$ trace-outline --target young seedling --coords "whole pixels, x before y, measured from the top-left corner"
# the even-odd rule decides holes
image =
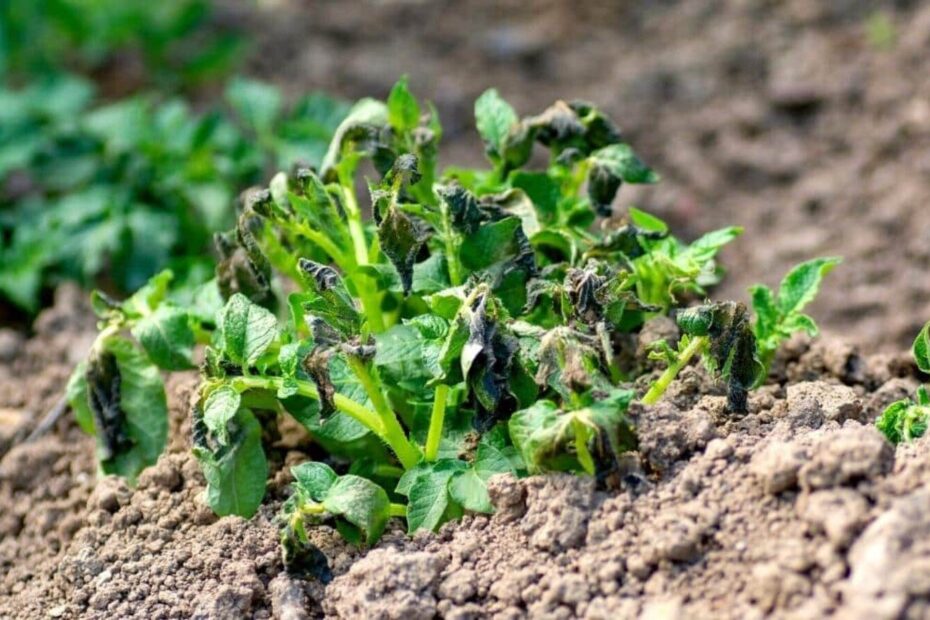
[[[681,370],[696,356],[701,357],[710,371],[727,382],[728,408],[733,413],[745,413],[748,390],[764,382],[779,346],[795,332],[804,331],[813,337],[818,331],[815,320],[800,311],[816,297],[823,277],[841,261],[836,258],[819,258],[797,265],[783,279],[777,296],[765,285],[755,285],[750,290],[756,317],[754,323],[750,323],[749,314],[743,305],[730,302],[709,304],[678,312],[676,318],[683,335],[674,350],[664,340],[653,344],[652,359],[666,362],[667,368],[644,395],[642,402],[648,405],[657,403]]]
[[[875,423],[880,431],[894,444],[911,441],[924,435],[930,422],[930,393],[927,386],[922,385],[917,388],[915,399],[903,399],[890,404]],[[920,331],[912,346],[912,351],[919,370],[924,373],[930,373],[930,323],[927,323]]]
[[[307,525],[332,522],[349,541],[369,545],[378,539],[390,518],[405,518],[409,532],[432,530],[466,512],[492,512],[487,481],[498,473],[525,475],[559,470],[594,476],[605,486],[620,484],[624,454],[637,446],[634,430],[626,415],[636,374],[622,348],[650,317],[675,312],[687,335],[662,386],[698,353],[728,379],[733,409],[745,409],[745,394],[757,377],[754,338],[745,308],[728,302],[684,311],[681,306],[720,278],[714,255],[740,231],[729,227],[688,244],[675,239],[661,219],[632,208],[620,224],[605,218],[622,183],[654,183],[658,177],[630,150],[611,121],[590,104],[558,102],[538,115],[521,118],[493,89],[476,102],[476,122],[492,168],[436,170],[441,128],[434,108],[419,104],[401,79],[385,101],[358,101],[338,128],[319,171],[307,168],[276,176],[268,188],[245,193],[235,230],[216,236],[220,257],[214,285],[226,302],[201,329],[207,337],[199,396],[193,410],[193,444],[207,481],[206,499],[218,514],[253,515],[264,498],[275,420],[289,414],[308,431],[320,458],[294,467],[294,494],[281,511],[282,546],[287,567],[328,579],[325,558],[312,546]],[[549,150],[548,165],[526,170],[534,147]],[[367,169],[368,197],[355,193]]]
[[[651,358],[667,362],[667,368],[653,384],[642,400],[643,404],[650,405],[657,403],[670,384],[693,357],[700,356],[709,370],[727,383],[728,410],[734,413],[745,413],[747,409],[747,395],[761,371],[761,365],[757,357],[756,342],[751,329],[747,310],[744,305],[733,302],[720,302],[680,311],[676,318],[683,335],[676,350],[664,342],[655,343]]]
[[[817,335],[819,330],[813,318],[801,312],[815,297],[820,287],[823,277],[831,271],[841,262],[839,258],[817,258],[797,265],[783,278],[777,295],[769,288],[760,284],[750,288],[753,308],[756,318],[753,329],[757,342],[758,356],[763,368],[759,376],[759,381],[764,381],[767,377],[776,352],[780,345],[795,332],[805,332],[812,337]]]

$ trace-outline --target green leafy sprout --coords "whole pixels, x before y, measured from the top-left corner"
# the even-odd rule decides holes
[[[930,422],[930,395],[926,385],[920,385],[916,391],[915,399],[904,399],[891,403],[883,412],[876,422],[877,428],[894,444],[911,441],[924,435]],[[925,374],[930,373],[930,323],[927,323],[920,331],[913,344],[912,350],[918,369]]]
[[[103,469],[133,477],[158,454],[141,448],[165,437],[140,437],[126,385],[142,371],[128,362],[149,360],[144,372],[190,366],[195,344],[205,342],[198,399],[193,408],[193,448],[207,479],[206,499],[217,514],[254,515],[265,495],[272,430],[281,416],[290,415],[308,432],[320,456],[293,468],[293,493],[281,512],[283,555],[289,568],[325,577],[325,560],[313,545],[306,526],[327,521],[358,545],[376,542],[390,518],[404,517],[409,531],[432,530],[466,512],[492,512],[488,483],[495,474],[525,475],[557,471],[593,475],[603,487],[620,485],[624,458],[638,445],[628,408],[637,397],[633,384],[647,369],[624,349],[648,319],[675,313],[685,333],[677,349],[662,344],[669,366],[643,400],[654,403],[690,358],[701,354],[729,382],[732,409],[740,411],[763,366],[747,309],[731,302],[688,307],[705,296],[722,274],[715,255],[741,231],[726,227],[688,244],[673,237],[661,219],[631,207],[624,217],[609,217],[622,184],[653,183],[659,179],[624,142],[615,124],[590,103],[559,101],[538,115],[522,117],[492,89],[477,99],[474,113],[491,169],[436,168],[441,126],[435,108],[419,103],[402,78],[385,100],[359,100],[337,128],[319,170],[307,167],[276,175],[267,187],[243,194],[235,229],[215,236],[219,258],[215,279],[195,287],[185,282],[139,301],[105,304],[96,351],[134,351],[102,362],[96,353],[74,374],[70,391],[73,406],[97,440]],[[785,301],[779,326],[804,305]],[[549,154],[547,164],[528,166],[539,149]],[[151,408],[151,427],[162,425],[163,409]]]

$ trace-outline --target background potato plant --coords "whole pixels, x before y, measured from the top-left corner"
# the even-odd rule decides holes
[[[174,289],[166,272],[122,304],[97,294],[102,331],[92,354],[72,378],[68,393],[82,426],[96,436],[102,470],[132,477],[154,461],[164,442],[164,395],[156,385],[159,371],[193,367],[195,345],[205,343],[198,400],[193,408],[193,447],[208,484],[205,498],[218,514],[253,515],[262,502],[269,468],[265,449],[283,415],[298,421],[320,447],[319,456],[293,468],[293,494],[281,510],[282,546],[288,567],[322,574],[320,555],[308,538],[307,526],[329,521],[351,542],[376,542],[391,517],[404,517],[409,531],[432,530],[466,512],[492,512],[487,480],[500,472],[521,476],[558,470],[594,476],[606,488],[620,485],[623,455],[636,449],[635,428],[627,412],[649,367],[626,349],[648,319],[674,315],[684,334],[679,342],[655,343],[654,354],[668,365],[641,400],[654,404],[682,368],[697,355],[726,383],[731,412],[745,412],[747,391],[764,380],[777,345],[793,331],[816,332],[813,321],[801,314],[835,259],[805,262],[786,276],[777,295],[761,287],[754,290],[755,320],[741,303],[703,301],[722,274],[715,256],[742,231],[726,227],[688,243],[674,237],[659,218],[634,208],[614,214],[615,196],[623,184],[654,183],[659,178],[623,141],[619,129],[591,103],[559,101],[538,114],[522,117],[492,89],[475,102],[476,121],[490,168],[436,170],[441,127],[435,108],[419,103],[401,79],[385,100],[359,100],[338,127],[318,169],[303,167],[275,175],[268,187],[243,193],[235,229],[215,237],[219,257],[214,280],[195,287],[182,282]],[[137,407],[143,394],[158,406]]]

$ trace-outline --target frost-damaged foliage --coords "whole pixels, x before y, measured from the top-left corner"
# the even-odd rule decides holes
[[[77,78],[62,77],[35,82],[19,90],[0,89],[0,264],[0,297],[31,313],[38,309],[43,290],[66,278],[90,285],[104,272],[109,285],[125,291],[135,290],[156,272],[170,265],[179,276],[212,270],[205,256],[214,232],[229,227],[234,220],[233,200],[238,189],[261,180],[267,171],[320,162],[333,132],[349,106],[321,95],[310,95],[286,109],[280,92],[265,84],[239,79],[227,87],[224,107],[196,116],[180,98],[159,102],[144,95],[94,107],[93,86]]]
[[[876,421],[876,425],[883,434],[894,444],[911,441],[924,435],[930,422],[930,393],[927,386],[922,385],[917,388],[915,399],[903,399],[890,404]],[[927,323],[920,331],[913,344],[912,350],[917,367],[922,373],[930,374],[930,323]]]
[[[213,325],[213,317],[224,304],[214,281],[196,287],[179,285],[169,294],[173,273],[166,270],[150,279],[149,283],[123,302],[117,302],[98,292],[92,296],[93,307],[100,319],[100,332],[86,360],[77,366],[68,383],[67,398],[82,429],[97,438],[97,459],[104,474],[117,474],[134,480],[140,471],[155,462],[165,447],[168,427],[166,396],[159,370],[175,371],[194,368],[193,353],[198,340],[203,343]]]
[[[624,183],[653,183],[659,178],[626,146],[614,124],[591,104],[558,102],[538,115],[521,118],[493,89],[476,102],[476,120],[492,168],[435,170],[441,129],[434,108],[419,104],[401,79],[384,102],[366,98],[356,104],[338,128],[319,171],[307,168],[276,176],[267,189],[246,192],[236,229],[216,238],[221,257],[215,286],[227,301],[211,324],[198,323],[197,335],[210,335],[201,369],[203,380],[194,410],[194,449],[208,481],[207,500],[219,514],[253,515],[263,498],[275,420],[289,414],[310,433],[318,458],[293,468],[294,492],[282,511],[282,546],[288,567],[327,579],[328,569],[305,529],[312,523],[331,522],[353,543],[373,543],[392,517],[405,517],[409,531],[432,530],[466,512],[492,512],[487,481],[497,473],[524,475],[553,471],[594,475],[603,486],[618,485],[636,438],[627,413],[641,369],[626,348],[647,319],[676,312],[686,336],[663,347],[671,368],[648,398],[657,399],[681,367],[697,353],[728,383],[731,409],[742,412],[760,367],[751,319],[744,306],[726,301],[685,309],[721,277],[716,252],[740,233],[735,227],[712,232],[689,244],[672,237],[664,221],[637,209],[610,220],[615,194]],[[534,148],[548,150],[548,165],[525,169]],[[166,359],[188,360],[185,348],[163,354]],[[355,194],[364,172],[369,201]],[[795,301],[785,310],[799,310],[805,301]]]

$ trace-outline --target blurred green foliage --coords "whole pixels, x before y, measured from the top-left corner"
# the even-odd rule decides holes
[[[4,0],[0,4],[0,78],[29,81],[37,74],[65,71],[83,73],[99,72],[116,63],[139,65],[136,73],[145,78],[144,84],[173,89],[225,76],[233,70],[245,50],[245,40],[230,27],[221,25],[209,2],[204,0]]]
[[[88,285],[105,272],[104,284],[121,291],[132,291],[168,264],[181,274],[205,260],[212,232],[230,227],[234,216],[233,201],[240,190],[263,179],[266,170],[288,168],[298,163],[316,165],[322,158],[328,140],[346,111],[345,104],[322,95],[309,95],[287,109],[278,90],[262,83],[236,78],[226,89],[224,105],[197,115],[180,99],[159,100],[153,96],[137,96],[93,107],[94,89],[90,83],[71,76],[38,81],[20,90],[0,90],[0,294],[27,311],[37,310],[42,288],[66,277]]]
[[[319,165],[335,128],[348,110],[344,103],[319,94],[308,95],[289,107],[278,89],[260,82],[237,78],[228,82],[221,101],[195,113],[176,93],[231,75],[242,53],[243,39],[220,23],[207,0],[138,1],[134,0],[0,0],[0,302],[8,301],[30,314],[41,308],[42,292],[66,278],[120,292],[132,291],[168,265],[181,277],[207,273],[212,234],[233,225],[235,196],[249,185],[264,181],[265,173],[299,164]],[[106,100],[107,92],[134,92],[124,99]]]

